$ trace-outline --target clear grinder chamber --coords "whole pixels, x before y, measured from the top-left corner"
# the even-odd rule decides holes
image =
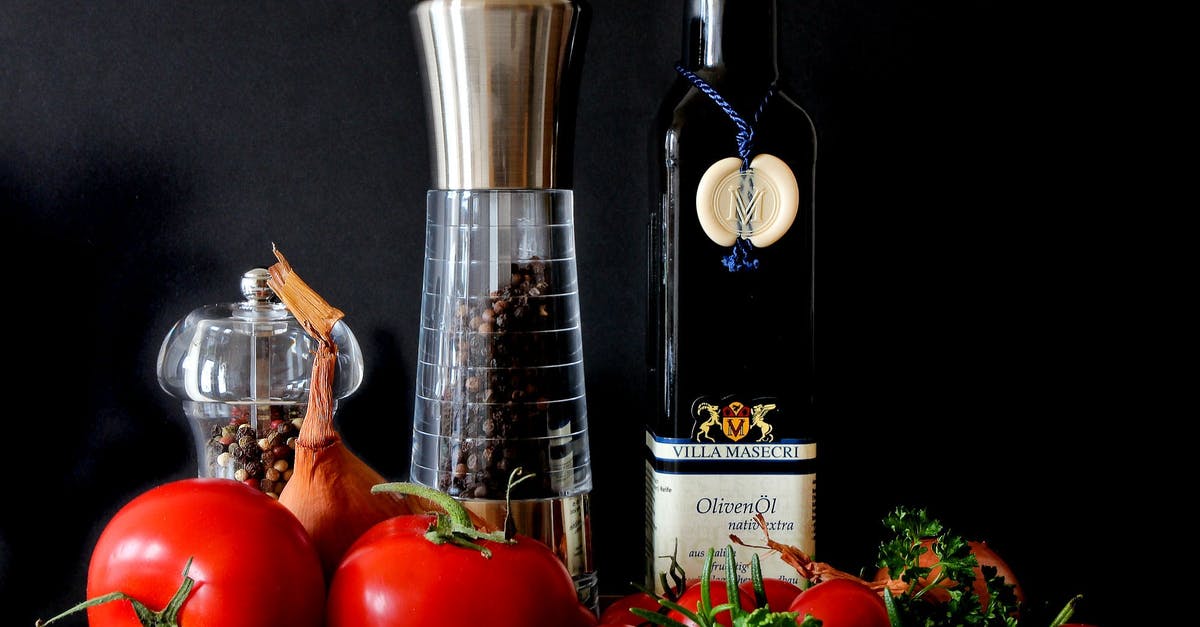
[[[495,527],[502,527],[507,512],[520,533],[539,539],[556,552],[574,578],[582,602],[596,611],[598,598],[592,553],[588,495],[592,488],[573,220],[573,195],[569,187],[569,152],[563,148],[571,133],[578,63],[573,63],[583,39],[584,6],[571,0],[424,0],[411,11],[423,65],[434,183],[427,195],[427,230],[410,480],[451,494]],[[518,467],[534,476],[512,487],[510,508],[505,501],[511,474]]]
[[[243,300],[197,307],[175,323],[162,342],[156,362],[160,387],[181,401],[196,440],[199,476],[237,479],[277,498],[291,476],[295,438],[299,435],[310,395],[313,353],[317,344],[268,286],[269,272],[264,267],[246,271],[239,282]],[[334,404],[356,391],[364,376],[363,357],[355,335],[343,320],[337,321],[331,334],[339,348],[334,388]]]

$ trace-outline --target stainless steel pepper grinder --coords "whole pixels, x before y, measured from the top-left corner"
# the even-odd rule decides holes
[[[539,539],[555,551],[574,578],[582,602],[596,611],[598,596],[592,553],[589,496],[592,487],[570,177],[574,112],[587,9],[579,0],[422,0],[411,11],[423,71],[434,182],[427,194],[427,227],[410,480],[447,492],[498,529],[508,513],[518,532]],[[528,478],[513,484],[518,467]]]

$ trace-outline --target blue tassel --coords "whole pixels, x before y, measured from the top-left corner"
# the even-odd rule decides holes
[[[748,170],[750,166],[755,129],[758,120],[776,89],[776,85],[772,84],[755,113],[752,123],[748,122],[710,85],[700,77],[677,64],[675,69],[691,82],[695,87],[708,96],[725,112],[738,128],[737,139],[738,154],[742,161],[742,172]],[[759,268],[759,260],[752,257],[753,245],[747,240],[737,236],[730,254],[722,258],[722,263],[731,272],[753,270]]]

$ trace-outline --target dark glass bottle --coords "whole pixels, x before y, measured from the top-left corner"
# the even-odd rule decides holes
[[[675,555],[689,576],[699,576],[708,548],[722,555],[732,533],[755,545],[765,537],[754,515],[762,513],[772,539],[813,552],[817,419],[814,414],[814,281],[813,204],[816,134],[812,120],[783,87],[777,61],[776,0],[686,0],[684,57],[655,120],[648,263],[648,361],[651,414],[646,425],[647,586],[659,586],[658,576],[671,565],[667,555]],[[766,552],[760,556],[765,576],[795,577],[796,571]],[[737,547],[737,559],[747,579],[751,548]],[[718,559],[715,577],[724,578],[723,559]]]

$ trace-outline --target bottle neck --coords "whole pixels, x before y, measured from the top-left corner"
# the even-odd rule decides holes
[[[776,0],[686,0],[683,67],[693,71],[711,70],[721,74],[735,74],[741,79],[772,81],[778,77]]]

